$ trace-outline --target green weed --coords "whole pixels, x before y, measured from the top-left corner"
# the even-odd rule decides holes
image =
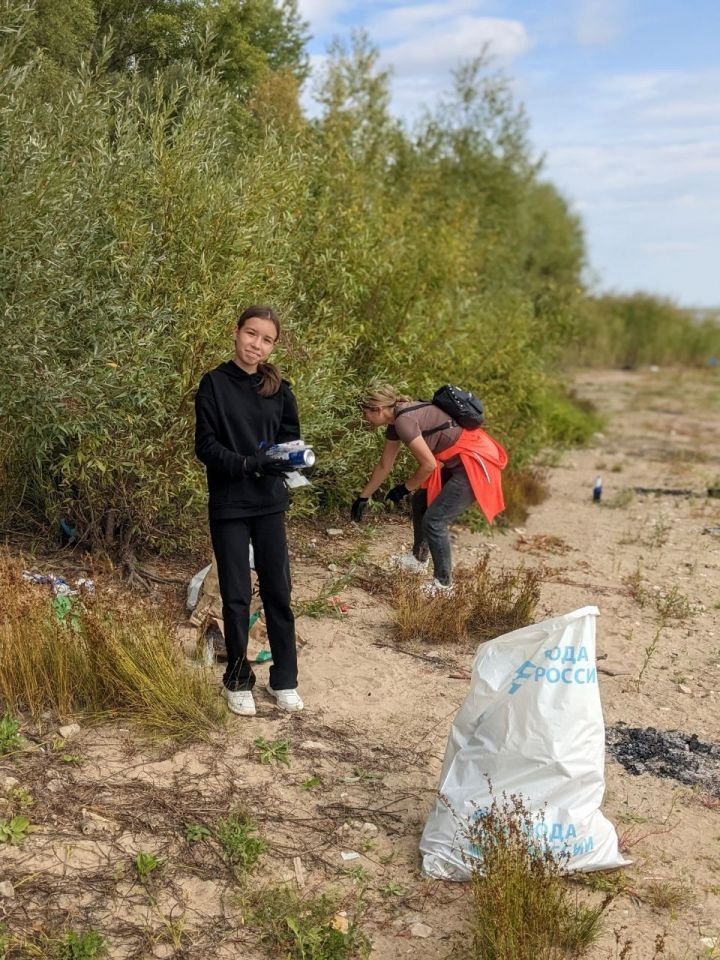
[[[388,881],[385,885],[379,888],[379,893],[386,899],[393,897],[400,897],[405,895],[405,889],[400,885],[394,881]]]
[[[663,620],[658,625],[651,641],[644,649],[644,655],[641,667],[635,682],[636,690],[639,694],[645,673],[651,662],[657,650],[657,647],[665,625]]]
[[[642,888],[639,894],[644,901],[658,911],[666,911],[674,915],[683,909],[689,908],[697,902],[697,898],[691,889],[684,884],[671,881],[656,880],[652,881]]]
[[[139,880],[142,884],[146,884],[153,873],[160,867],[160,860],[151,853],[140,851],[136,856],[133,863],[134,868]]]
[[[32,827],[29,819],[22,815],[17,815],[8,820],[0,820],[0,844],[6,843],[12,845],[21,845],[26,838],[28,833],[32,831]]]
[[[677,585],[674,585],[668,593],[659,595],[656,600],[656,606],[659,617],[664,620],[670,619],[683,620],[693,615],[694,611],[692,605],[687,596],[680,591]]]
[[[331,896],[326,894],[313,898],[302,899],[293,891],[285,887],[260,891],[255,898],[250,911],[249,921],[257,931],[260,940],[271,958],[282,957],[286,960],[346,960],[367,956],[369,952],[369,941],[352,921],[337,914],[337,901]]]
[[[294,611],[296,616],[303,616],[316,619],[324,618],[342,619],[345,615],[334,598],[349,584],[349,577],[343,577],[335,579],[322,587],[315,597],[294,603]]]
[[[241,811],[230,812],[226,818],[219,819],[215,825],[215,834],[229,862],[243,874],[252,872],[261,857],[268,849],[268,844],[263,838],[257,835],[257,827],[253,820],[248,815]]]
[[[323,784],[322,778],[318,776],[312,776],[304,781],[302,785],[302,789],[308,791],[321,787]]]
[[[280,763],[290,767],[289,751],[290,749],[290,742],[286,739],[278,739],[273,741],[269,741],[263,737],[257,737],[254,742],[260,764],[269,765],[273,763]]]
[[[203,825],[192,823],[186,823],[184,826],[184,834],[187,841],[191,843],[199,842],[207,838],[211,835],[209,829]]]
[[[98,931],[90,930],[79,933],[75,931],[69,931],[63,936],[58,945],[56,956],[58,960],[100,960],[107,955],[107,947],[104,939]]]
[[[0,757],[10,754],[22,748],[23,741],[18,732],[21,724],[6,711],[0,720]]]

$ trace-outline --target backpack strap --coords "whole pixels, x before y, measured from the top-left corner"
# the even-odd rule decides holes
[[[449,419],[448,421],[436,427],[421,431],[421,435],[425,437],[457,425],[453,419]],[[434,405],[431,401],[425,401],[406,408],[396,413],[396,418],[401,415],[410,412],[429,406]]]

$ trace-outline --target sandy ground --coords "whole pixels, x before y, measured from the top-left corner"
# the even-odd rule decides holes
[[[399,651],[393,647],[390,606],[355,585],[341,591],[345,615],[300,618],[303,714],[285,717],[260,692],[256,719],[231,718],[227,733],[209,745],[153,748],[119,727],[83,727],[60,754],[35,753],[0,768],[0,789],[9,775],[36,798],[30,815],[39,828],[22,846],[0,848],[1,874],[14,883],[15,899],[0,899],[0,914],[11,929],[31,929],[42,921],[60,928],[92,926],[107,933],[112,957],[254,958],[265,955],[244,918],[243,893],[212,844],[188,844],[183,838],[185,822],[207,823],[241,805],[254,816],[271,847],[251,886],[302,882],[303,896],[333,889],[371,941],[375,960],[445,958],[462,938],[471,906],[466,885],[423,880],[419,872],[418,840],[433,800],[450,724],[467,691],[472,649],[454,644]],[[720,536],[703,530],[720,526],[720,501],[706,496],[707,486],[720,485],[720,384],[708,375],[662,371],[581,373],[575,387],[609,417],[607,427],[589,449],[567,453],[546,468],[551,495],[519,529],[485,535],[455,530],[456,563],[468,563],[490,548],[493,564],[543,568],[539,620],[594,603],[601,611],[597,632],[604,721],[695,734],[703,740],[720,742]],[[602,935],[589,958],[720,958],[720,801],[707,783],[692,787],[646,774],[634,777],[608,756],[604,811],[616,826],[631,866],[625,870],[627,889],[606,910]],[[314,598],[336,578],[409,545],[409,527],[385,522],[367,542],[345,524],[342,537],[299,530],[292,542],[297,600]],[[257,737],[288,740],[290,765],[261,765],[253,743]],[[156,853],[162,864],[148,891],[137,883],[128,864],[139,850]],[[691,893],[689,902],[663,906],[652,887]],[[689,490],[690,496],[639,494],[635,487]],[[603,475],[603,501],[593,505],[591,493],[595,475]],[[658,636],[658,607],[670,597],[670,614]]]

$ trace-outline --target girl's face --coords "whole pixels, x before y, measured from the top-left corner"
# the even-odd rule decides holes
[[[259,364],[265,362],[270,355],[276,343],[277,335],[275,326],[271,319],[254,317],[247,320],[241,328],[236,328],[234,336],[235,344],[235,361],[246,373],[256,373]]]

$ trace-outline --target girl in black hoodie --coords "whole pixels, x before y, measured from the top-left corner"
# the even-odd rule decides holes
[[[210,531],[218,569],[228,660],[222,688],[230,710],[243,716],[256,713],[252,689],[256,680],[247,656],[251,592],[249,545],[253,545],[255,565],[273,660],[267,689],[281,710],[300,711],[304,705],[297,691],[297,659],[288,552],[284,516],[290,500],[282,475],[292,468],[287,462],[271,460],[264,451],[273,444],[299,439],[300,431],[296,402],[287,380],[282,380],[276,367],[266,362],[280,335],[280,323],[271,307],[250,306],[240,315],[235,331],[235,356],[202,377],[196,396],[196,455],[207,467]]]

